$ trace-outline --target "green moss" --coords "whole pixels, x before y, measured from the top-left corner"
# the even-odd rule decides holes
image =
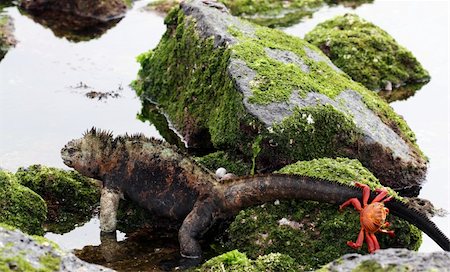
[[[221,167],[223,167],[229,172],[239,176],[244,176],[250,174],[250,169],[251,165],[245,162],[241,159],[234,156],[224,151],[218,151],[204,156],[195,158],[196,161],[202,164],[207,168],[212,171],[214,171]]]
[[[278,171],[278,173],[301,175],[335,181],[345,184],[352,185],[356,182],[360,182],[368,185],[373,191],[377,188],[386,188],[389,192],[389,194],[399,200],[404,200],[395,191],[388,187],[385,187],[381,185],[376,177],[361,164],[358,160],[338,157],[334,159],[328,158],[315,159],[310,161],[299,161],[293,164],[286,166]]]
[[[325,2],[322,0],[291,0],[287,1],[271,0],[220,0],[230,11],[233,15],[242,17],[261,25],[273,27],[276,26],[287,26],[298,22],[304,17],[311,16],[315,10],[321,6]]]
[[[321,23],[305,36],[306,40],[319,47],[333,62],[337,66],[351,76],[353,80],[361,83],[368,88],[376,91],[384,88],[388,82],[391,82],[393,87],[400,86],[411,83],[415,83],[413,88],[420,88],[423,83],[428,82],[430,77],[427,71],[423,68],[410,51],[401,46],[385,31],[371,23],[353,14],[342,15]],[[415,89],[410,90],[413,94]]]
[[[79,224],[87,221],[91,218],[92,212],[97,206],[100,196],[99,188],[95,181],[82,175],[75,171],[67,171],[55,168],[38,165],[33,165],[26,168],[19,168],[15,175],[21,184],[31,189],[43,197],[49,208],[46,224],[47,230],[58,233],[64,233],[69,231]]]
[[[281,122],[273,125],[271,132],[267,137],[271,139],[276,146],[277,157],[282,157],[288,161],[307,160],[320,157],[332,157],[337,156],[342,153],[342,148],[349,146],[359,138],[360,134],[350,116],[339,111],[330,105],[320,105],[315,107],[311,106],[300,108],[296,107],[291,115],[287,117]],[[275,155],[267,154],[268,158]],[[269,149],[266,148],[263,152]]]
[[[337,72],[324,61],[315,61],[307,56],[306,50],[313,51],[323,56],[318,49],[301,39],[294,37],[277,30],[260,27],[256,27],[255,37],[246,37],[233,28],[228,31],[240,41],[232,47],[233,57],[241,59],[252,69],[258,73],[253,82],[252,88],[253,96],[248,100],[253,103],[265,105],[274,102],[287,102],[295,90],[300,97],[305,97],[307,93],[314,92],[323,94],[333,99],[343,91],[350,89],[358,92],[366,105],[380,117],[382,121],[392,127],[395,131],[399,131],[401,136],[417,148],[415,136],[402,117],[396,114],[386,102],[375,94],[356,82],[352,81],[346,74]],[[295,54],[309,67],[309,71],[305,72],[297,65],[282,62],[269,57],[266,52],[266,48],[289,51]]]
[[[140,59],[141,69],[139,73],[140,79],[136,81],[134,85],[138,95],[147,97],[156,102],[172,120],[179,120],[175,125],[177,129],[188,134],[201,135],[203,139],[210,137],[215,147],[228,146],[232,144],[238,144],[248,137],[240,129],[240,122],[249,123],[250,116],[244,111],[241,94],[235,91],[233,83],[227,73],[230,50],[224,47],[214,48],[213,38],[204,39],[200,38],[191,19],[185,18],[182,11],[175,9],[168,14],[165,21],[168,26],[168,30],[164,35],[153,54],[143,55]],[[180,90],[176,92],[172,90]]]
[[[315,269],[335,259],[344,254],[357,252],[363,254],[367,253],[367,247],[364,243],[362,250],[355,250],[347,246],[346,242],[350,240],[355,241],[360,229],[359,214],[351,209],[345,209],[342,213],[338,212],[338,206],[310,201],[281,201],[279,205],[267,204],[241,211],[228,229],[229,235],[229,241],[224,244],[229,248],[237,248],[252,257],[273,252],[285,253],[292,257],[306,270]],[[282,173],[297,174],[312,176],[340,182],[349,183],[355,181],[366,182],[372,186],[379,187],[380,185],[375,177],[357,161],[346,159],[321,159],[308,162],[301,162],[287,166],[278,172]],[[389,215],[387,220],[392,223],[392,228],[398,237],[392,239],[382,234],[377,235],[381,248],[394,247],[404,247],[416,250],[421,242],[421,232],[416,228],[402,219]],[[294,227],[278,224],[283,217],[292,222]]]
[[[292,258],[286,255],[278,253],[273,253],[266,255],[260,256],[255,260],[248,259],[246,254],[242,253],[237,250],[233,250],[213,258],[207,261],[199,268],[194,270],[200,272],[207,271],[216,272],[229,271],[234,271],[239,272],[243,271],[250,272],[264,271],[269,272],[296,271],[299,271],[299,266]]]
[[[43,229],[42,225],[46,217],[47,211],[46,205],[43,199],[37,194],[28,188],[20,184],[17,180],[14,175],[6,171],[0,170],[0,222],[18,228],[23,231],[30,234],[43,234]]]

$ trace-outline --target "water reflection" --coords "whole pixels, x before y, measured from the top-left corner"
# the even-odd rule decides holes
[[[92,18],[76,16],[70,13],[53,10],[48,10],[32,11],[28,12],[24,10],[20,10],[22,14],[30,18],[35,22],[51,30],[56,37],[63,38],[63,37],[70,41],[75,42],[88,41],[92,39],[99,38],[111,28],[117,25],[117,24],[122,18],[114,19],[106,22]]]

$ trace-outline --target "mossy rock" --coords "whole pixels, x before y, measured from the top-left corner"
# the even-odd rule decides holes
[[[232,15],[240,17],[253,22],[257,24],[269,27],[286,27],[300,22],[304,18],[311,17],[313,13],[326,4],[332,6],[337,5],[341,5],[354,8],[365,3],[373,2],[373,0],[287,0],[283,1],[275,0],[218,0],[222,3],[229,9]],[[151,10],[155,10],[159,12],[168,13],[170,9],[179,5],[180,0],[157,0],[148,4],[147,8]]]
[[[233,250],[213,258],[205,262],[201,267],[191,270],[198,272],[214,272],[231,271],[253,272],[264,271],[268,272],[297,271],[301,271],[301,267],[290,256],[278,253],[272,253],[258,257],[254,260],[247,258],[246,254],[242,253],[237,250]]]
[[[348,74],[354,80],[361,83],[369,89],[374,91],[387,90],[386,94],[389,93],[395,93],[398,88],[403,97],[395,95],[390,95],[394,98],[404,98],[414,94],[416,90],[426,83],[430,80],[430,75],[417,60],[410,51],[397,43],[395,39],[382,29],[354,14],[346,14],[344,15],[335,17],[316,26],[313,30],[306,34],[305,39],[320,48],[331,60],[334,64]]]
[[[374,253],[369,255],[349,254],[343,256],[317,270],[317,272],[345,271],[372,272],[419,272],[426,271],[430,272],[435,271],[448,271],[448,267],[450,266],[450,253],[445,251],[428,253],[411,251],[410,250],[397,248],[398,249],[391,249],[379,250]]]
[[[414,195],[418,193],[426,171],[426,158],[417,146],[414,134],[403,119],[380,97],[360,84],[353,81],[333,64],[319,49],[303,40],[273,29],[257,26],[224,12],[227,8],[219,3],[190,0],[181,3],[179,8],[172,9],[166,18],[167,30],[157,47],[139,56],[141,67],[138,78],[133,84],[144,103],[154,102],[187,144],[189,148],[198,149],[212,148],[243,156],[245,164],[253,161],[257,172],[270,172],[297,161],[325,157],[348,157],[358,159],[386,185],[398,190],[409,188],[407,194]]]
[[[10,48],[16,44],[16,41],[13,36],[14,28],[11,16],[0,14],[0,61],[2,60]],[[0,12],[2,7],[0,5]]]
[[[102,267],[84,262],[79,259],[72,254],[62,251],[55,243],[40,236],[30,236],[23,233],[18,230],[6,225],[0,224],[0,256],[0,271],[15,271],[38,272],[71,271],[90,271],[94,272],[101,271],[107,272],[112,270]]]
[[[93,179],[87,178],[75,171],[68,171],[55,168],[38,165],[33,165],[26,168],[19,168],[16,173],[15,176],[20,183],[37,193],[46,201],[48,209],[46,228],[49,231],[57,233],[64,233],[70,231],[77,225],[88,221],[92,216],[93,210],[98,207],[100,196],[100,192],[99,187]]]
[[[360,229],[359,214],[352,209],[345,209],[342,213],[338,211],[338,205],[325,204],[312,201],[297,201],[293,200],[266,204],[241,211],[230,226],[228,230],[228,241],[224,243],[227,248],[236,248],[254,258],[259,255],[278,252],[291,256],[306,270],[315,269],[347,253],[356,253],[366,254],[367,250],[366,244],[359,250],[355,250],[346,245],[346,241],[355,241]],[[376,178],[356,160],[339,158],[337,159],[321,159],[301,162],[287,166],[279,171],[280,173],[305,175],[348,184],[357,181],[367,184],[374,189],[381,186]],[[381,248],[394,247],[402,247],[417,250],[421,243],[422,234],[416,227],[397,217],[389,215],[387,220],[392,223],[392,228],[397,236],[392,239],[385,235],[377,235]]]
[[[46,218],[47,210],[46,204],[41,197],[30,189],[20,184],[17,180],[14,175],[4,170],[0,170],[0,223],[2,223],[18,228],[23,231],[30,234],[44,234],[43,224]]]

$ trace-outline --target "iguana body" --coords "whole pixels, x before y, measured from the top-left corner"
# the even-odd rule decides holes
[[[159,140],[146,138],[142,135],[118,137],[114,138],[109,134],[92,129],[80,139],[69,142],[61,151],[64,163],[87,176],[103,181],[100,222],[102,231],[107,232],[115,231],[116,225],[116,215],[119,199],[122,194],[157,216],[162,216],[181,223],[179,237],[181,256],[188,258],[200,258],[202,253],[198,240],[218,219],[230,218],[244,208],[271,201],[287,199],[313,200],[321,202],[341,204],[350,198],[361,198],[361,189],[315,178],[292,175],[270,174],[239,178],[223,183],[218,182],[213,174],[187,157],[182,155],[173,147]],[[450,251],[450,240],[427,217],[398,201],[394,200],[386,204],[392,213],[410,222],[426,233],[446,251]],[[372,192],[371,199],[376,195]]]

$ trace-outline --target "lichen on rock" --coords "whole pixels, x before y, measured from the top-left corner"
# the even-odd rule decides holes
[[[379,250],[373,254],[368,255],[352,254],[345,255],[317,270],[317,272],[348,271],[374,272],[377,271],[404,271],[413,272],[430,271],[447,271],[450,266],[450,253],[445,252],[420,253],[404,249],[397,248],[399,249],[385,249]]]
[[[380,179],[383,184],[398,190],[409,188],[404,193],[414,195],[418,193],[426,171],[426,159],[416,144],[414,134],[403,119],[384,101],[375,94],[352,80],[332,63],[320,50],[305,41],[276,30],[254,25],[231,15],[224,5],[217,3],[192,0],[182,2],[179,8],[172,9],[166,18],[167,30],[156,48],[140,56],[141,69],[134,85],[142,100],[149,100],[156,104],[182,136],[190,149],[210,147],[241,154],[248,161],[255,159],[257,171],[268,172],[297,161],[325,157],[348,157],[357,159]],[[253,150],[257,141],[262,151],[255,157]]]
[[[15,175],[20,184],[29,188],[40,195],[46,201],[48,209],[46,224],[47,231],[58,233],[64,233],[70,231],[77,225],[86,222],[92,217],[92,212],[97,208],[100,197],[100,192],[99,187],[93,179],[87,178],[75,171],[68,171],[40,165],[32,165],[26,168],[22,167],[18,169]]]
[[[14,175],[4,170],[0,170],[0,223],[2,223],[18,228],[23,231],[30,234],[44,234],[43,224],[46,218],[47,210],[46,204],[41,197],[30,189],[20,184]]]
[[[365,244],[361,250],[355,250],[346,245],[346,241],[355,241],[360,229],[359,214],[351,209],[346,209],[342,213],[338,211],[338,206],[310,201],[297,201],[293,200],[266,204],[241,211],[230,226],[228,230],[228,240],[224,243],[227,248],[236,248],[254,258],[259,255],[277,252],[289,255],[301,265],[303,270],[315,269],[347,253],[357,252],[366,255],[367,249]],[[365,168],[357,161],[344,158],[332,159],[325,158],[309,161],[303,161],[284,167],[278,173],[305,175],[348,184],[357,181],[367,184],[374,188],[380,186],[378,180]],[[395,239],[381,234],[377,235],[381,248],[394,247],[405,247],[416,251],[421,243],[422,234],[416,227],[390,214],[386,220],[392,223],[392,228],[396,234]]]
[[[369,89],[375,91],[386,90],[385,94],[398,92],[402,93],[403,97],[412,95],[418,89],[430,80],[430,75],[422,66],[410,51],[397,43],[395,39],[382,29],[354,14],[346,14],[344,15],[335,17],[319,24],[311,31],[305,35],[305,39],[319,48],[329,57],[334,64],[348,74],[354,80],[361,83]],[[399,98],[394,93],[392,98]]]
[[[64,252],[53,242],[39,236],[30,236],[23,233],[8,226],[0,224],[0,256],[0,271],[16,271],[39,272],[72,271],[112,271],[110,269],[87,263],[79,259],[72,254]]]

